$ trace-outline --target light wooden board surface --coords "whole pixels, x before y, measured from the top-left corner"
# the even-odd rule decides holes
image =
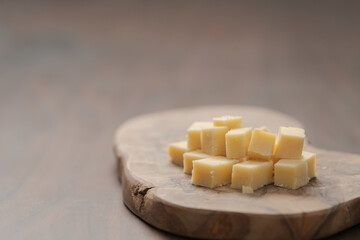
[[[360,54],[359,1],[278,1],[266,3],[262,1],[89,1],[17,1],[5,0],[0,2],[0,239],[158,239],[179,238],[151,227],[132,214],[123,204],[112,148],[114,131],[123,121],[141,114],[183,107],[219,104],[252,105],[274,109],[295,117],[305,125],[310,143],[321,148],[360,154],[360,107],[360,82],[359,63]],[[349,239],[360,238],[360,226],[336,235],[333,239]]]
[[[124,202],[135,214],[156,227],[178,235],[208,239],[317,239],[331,235],[360,223],[360,155],[355,155],[324,150],[305,144],[304,150],[317,153],[317,178],[312,180],[308,185],[296,190],[290,190],[269,185],[258,190],[252,195],[244,194],[227,186],[214,189],[202,188],[191,184],[190,176],[183,173],[183,169],[171,163],[167,154],[167,144],[184,139],[187,128],[195,121],[210,121],[214,116],[233,115],[243,116],[243,127],[259,127],[263,125],[267,126],[271,132],[277,132],[280,126],[303,127],[299,122],[288,116],[266,109],[243,106],[236,107],[226,106],[209,107],[184,109],[156,113],[137,117],[126,122],[117,131],[115,141],[115,153],[119,162],[119,172],[123,188],[123,196]]]

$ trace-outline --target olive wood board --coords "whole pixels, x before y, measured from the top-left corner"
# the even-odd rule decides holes
[[[184,174],[182,168],[171,163],[167,151],[168,144],[186,139],[186,130],[193,121],[210,121],[214,116],[231,115],[243,115],[243,127],[250,126],[254,127],[267,126],[271,132],[277,133],[279,126],[304,127],[296,119],[269,109],[245,106],[209,106],[166,111],[141,116],[128,120],[116,130],[114,151],[118,162],[118,172],[122,187],[124,204],[137,216],[157,228],[177,235],[208,239],[316,239],[328,236],[360,223],[360,155],[323,150],[310,145],[308,141],[305,142],[304,150],[317,153],[317,178],[311,180],[309,184],[297,190],[291,190],[269,185],[257,190],[252,194],[245,194],[228,186],[212,189],[191,185],[191,176]]]

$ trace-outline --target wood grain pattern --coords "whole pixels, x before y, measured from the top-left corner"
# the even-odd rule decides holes
[[[210,120],[214,116],[229,115],[242,115],[244,119],[243,125],[257,127],[265,124],[272,132],[276,132],[280,126],[302,126],[299,122],[288,116],[269,110],[258,108],[244,107],[217,106],[169,111],[142,116],[130,120],[121,126],[116,134],[115,153],[119,162],[119,172],[122,183],[124,202],[134,213],[149,223],[160,229],[184,236],[211,239],[219,238],[230,239],[236,238],[251,239],[315,239],[329,236],[354,225],[360,223],[360,155],[355,155],[322,150],[306,144],[305,150],[317,153],[317,178],[312,180],[308,185],[298,190],[288,190],[270,185],[258,190],[252,195],[244,194],[227,186],[213,190],[191,185],[190,176],[184,174],[182,169],[170,163],[167,153],[167,143],[184,139],[187,127],[194,121],[201,120]]]

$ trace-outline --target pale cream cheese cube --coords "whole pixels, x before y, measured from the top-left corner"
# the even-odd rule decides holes
[[[300,159],[302,156],[304,141],[305,137],[305,133],[304,129],[291,127],[280,127],[276,141],[274,151],[274,159],[281,159],[285,158]]]
[[[274,184],[277,186],[292,189],[297,189],[307,184],[309,181],[307,162],[300,159],[280,159],[274,166]]]
[[[202,128],[207,127],[211,127],[213,126],[213,122],[199,121],[197,122],[195,122],[188,128],[187,133],[187,146],[189,151],[197,150],[201,149],[201,132]]]
[[[235,159],[242,158],[246,157],[252,134],[252,127],[247,127],[249,128],[245,128],[233,129],[226,133],[225,137],[226,139],[226,157]]]
[[[252,159],[259,160],[270,160],[272,156],[274,146],[276,138],[276,134],[271,133],[263,131],[258,129],[254,129],[249,146],[248,151],[248,155],[249,159],[254,160]]]
[[[219,117],[213,118],[214,127],[215,126],[225,126],[231,129],[234,128],[241,128],[242,122],[242,117],[240,116],[221,116],[223,117]]]
[[[226,154],[225,134],[228,132],[229,128],[222,126],[215,126],[211,127],[207,127],[202,129],[201,132],[201,148],[202,152],[212,155],[218,155],[225,156]]]
[[[176,165],[183,166],[183,154],[188,151],[187,146],[187,141],[182,141],[178,142],[172,143],[168,145],[168,154],[170,157],[172,162],[176,164]]]
[[[316,177],[316,155],[315,153],[303,151],[302,156],[302,160],[307,162],[308,170],[308,175],[311,179],[312,178]]]
[[[184,173],[188,174],[192,174],[193,165],[193,161],[196,160],[207,158],[210,158],[211,156],[211,155],[201,152],[203,151],[197,150],[196,151],[188,152],[184,153],[183,158]]]
[[[249,187],[254,190],[255,190],[265,185],[269,184],[273,182],[273,163],[271,160],[265,161],[259,161],[249,160],[233,165],[232,176],[231,187],[238,189],[244,189],[244,186]]]
[[[216,157],[214,158],[209,158],[198,160],[194,160],[193,163],[192,179],[191,180],[193,185],[198,185],[210,188],[218,187],[224,185],[230,184],[231,180],[232,170],[233,165],[239,162],[239,160],[233,160],[227,159],[223,157]]]

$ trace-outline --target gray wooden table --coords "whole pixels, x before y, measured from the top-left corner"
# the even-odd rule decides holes
[[[193,1],[170,2],[166,1],[106,2],[54,1],[1,1],[0,6],[0,239],[164,239],[177,237],[152,228],[133,215],[122,203],[121,185],[116,176],[116,165],[112,152],[113,135],[117,126],[130,117],[149,112],[197,105],[226,104],[243,104],[267,107],[289,114],[305,124],[308,137],[314,146],[345,152],[360,153],[360,14],[359,1],[301,1],[297,2],[277,1],[266,2],[248,1],[239,2]],[[352,239],[360,237],[360,226],[355,227],[332,237],[332,239]]]

